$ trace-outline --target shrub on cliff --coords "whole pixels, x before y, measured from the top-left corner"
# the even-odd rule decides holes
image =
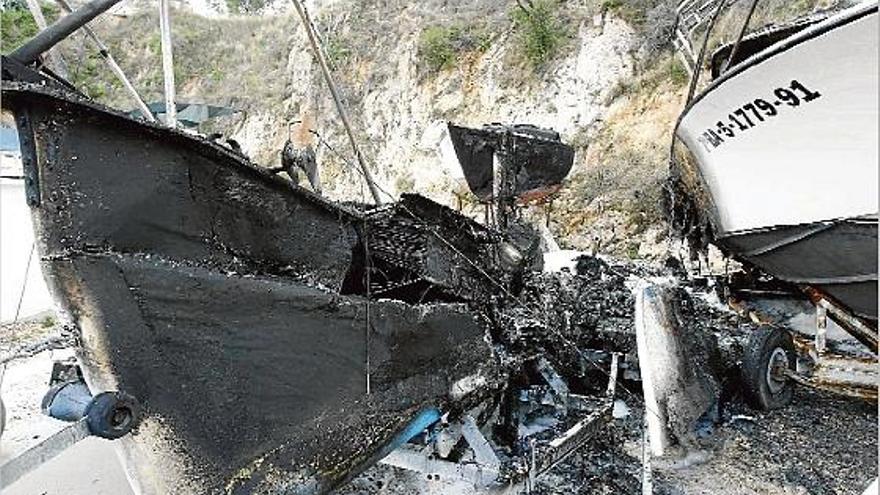
[[[430,72],[436,72],[451,67],[456,61],[460,54],[473,51],[485,51],[491,43],[491,36],[487,28],[479,24],[472,25],[430,26],[422,31],[419,42],[419,56]]]
[[[523,3],[517,1],[518,7],[512,11],[512,17],[515,29],[518,34],[521,48],[528,61],[535,67],[541,66],[555,56],[567,37],[567,29],[556,14],[559,6],[557,0],[527,0]]]

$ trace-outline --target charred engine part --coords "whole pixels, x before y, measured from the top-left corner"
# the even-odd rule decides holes
[[[599,258],[581,255],[576,261],[574,273],[548,273],[526,272],[522,280],[522,289],[515,300],[501,299],[495,307],[495,319],[502,330],[501,341],[511,349],[550,355],[565,368],[576,370],[582,375],[592,368],[583,361],[583,356],[575,350],[594,349],[608,352],[631,353],[635,350],[635,334],[632,329],[633,295],[626,285],[628,278],[642,272],[627,271],[624,267],[610,264]]]
[[[294,183],[299,183],[299,172],[304,173],[307,180],[312,188],[317,194],[321,194],[321,186],[316,157],[313,147],[308,147],[302,148],[295,146],[291,140],[287,140],[281,153],[281,167],[275,171],[285,171]]]
[[[489,124],[480,129],[462,127],[449,123],[448,127],[452,143],[470,189],[482,202],[494,203],[496,222],[500,230],[506,230],[516,203],[540,200],[557,191],[573,165],[574,152],[573,148],[561,142],[559,134],[552,130],[524,124],[517,125]]]
[[[313,191],[317,194],[321,194],[321,187],[319,171],[314,146],[314,139],[318,135],[310,126],[313,121],[307,117],[306,121],[299,120],[291,121],[288,125],[288,138],[283,147],[280,158],[281,166],[269,169],[275,173],[286,172],[292,182],[299,184],[301,172],[305,175]]]

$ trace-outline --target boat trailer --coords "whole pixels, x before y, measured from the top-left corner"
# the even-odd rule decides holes
[[[743,302],[732,304],[733,308],[761,326],[750,337],[743,359],[743,375],[748,394],[754,405],[764,409],[773,409],[787,405],[792,396],[792,386],[795,384],[840,395],[873,401],[878,401],[878,385],[880,378],[877,361],[878,339],[877,330],[816,288],[807,287],[802,289],[815,308],[815,332],[811,337],[780,325],[767,315]],[[846,355],[832,351],[827,340],[829,319],[868,349],[874,356],[860,356]]]
[[[586,396],[572,393],[568,384],[545,358],[538,358],[532,364],[542,382],[516,390],[515,430],[519,450],[527,451],[527,455],[511,455],[511,449],[498,446],[484,435],[499,422],[498,403],[479,407],[454,416],[435,408],[427,408],[419,412],[383,451],[380,463],[425,475],[428,481],[446,484],[464,483],[481,493],[515,493],[534,486],[536,478],[585,445],[611,419],[619,370],[626,367],[623,354],[592,350],[591,355],[610,362],[606,373],[609,378],[604,394]],[[117,391],[92,394],[75,359],[54,362],[48,390],[42,400],[41,409],[45,415],[67,423],[64,427],[13,457],[0,460],[0,490],[7,488],[24,476],[89,436],[112,440],[123,438],[137,428],[141,418],[141,405],[132,395]],[[458,384],[463,392],[469,384]]]

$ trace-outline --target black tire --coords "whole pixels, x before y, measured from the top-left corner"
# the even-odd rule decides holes
[[[140,417],[140,406],[135,398],[122,392],[103,392],[94,397],[87,407],[85,413],[90,432],[96,436],[108,439],[117,439],[127,434],[138,424]]]
[[[784,377],[775,379],[771,377],[769,371],[771,364],[771,360],[781,361],[784,357],[788,369],[794,371],[796,367],[796,354],[791,334],[786,330],[780,328],[768,326],[761,326],[751,334],[744,350],[742,372],[745,397],[753,407],[763,410],[771,410],[781,408],[789,404],[793,396],[793,384],[791,380]]]

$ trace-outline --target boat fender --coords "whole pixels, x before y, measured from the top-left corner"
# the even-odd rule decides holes
[[[86,408],[85,415],[90,432],[96,436],[107,439],[117,439],[127,434],[139,424],[141,412],[140,403],[132,396],[123,392],[103,392],[95,396]]]

